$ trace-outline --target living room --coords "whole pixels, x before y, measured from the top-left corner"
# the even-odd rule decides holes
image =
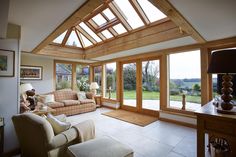
[[[131,0],[123,3],[128,3],[131,8],[124,10],[120,1],[101,1],[97,0],[91,1],[58,2],[54,1],[50,2],[42,1],[30,2],[6,1],[1,2],[1,30],[0,49],[3,54],[8,53],[12,59],[8,61],[11,70],[9,74],[2,73],[0,80],[0,117],[4,117],[4,152],[8,154],[20,147],[12,121],[12,116],[20,113],[21,89],[21,84],[30,84],[35,91],[35,95],[49,95],[53,92],[70,89],[74,91],[96,92],[94,100],[98,107],[87,113],[73,114],[68,114],[67,119],[74,124],[90,119],[95,121],[96,132],[98,136],[107,135],[114,137],[132,148],[135,156],[198,156],[197,135],[197,117],[195,112],[214,98],[219,90],[217,83],[218,78],[215,72],[207,73],[211,58],[211,52],[227,49],[235,49],[236,45],[234,11],[235,2],[231,0],[227,2],[215,1],[183,2],[155,0]],[[156,118],[156,121],[143,127],[112,118],[103,114],[118,110]],[[38,70],[38,76],[26,76],[21,73],[30,69]],[[101,15],[108,22],[95,25],[97,15]],[[141,152],[141,146],[136,144],[140,140],[144,140],[143,145],[149,145]],[[155,9],[162,13],[156,19],[148,15],[156,15]],[[132,9],[131,16],[125,12]],[[233,140],[231,146],[235,146],[235,136]],[[67,114],[65,110],[57,113]],[[157,146],[164,150],[159,149],[155,151]],[[91,88],[94,82],[96,87]],[[89,30],[93,31],[93,35]]]

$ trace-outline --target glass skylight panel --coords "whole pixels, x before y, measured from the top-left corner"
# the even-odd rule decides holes
[[[147,0],[137,0],[139,4],[143,10],[150,21],[151,22],[157,21],[166,17],[166,15],[164,14],[157,8],[151,3]]]
[[[55,43],[61,44],[64,38],[66,33],[68,32],[66,31],[60,35],[55,39],[52,41]]]
[[[84,35],[80,33],[81,37],[85,47],[87,47],[93,45]]]
[[[92,18],[97,25],[100,26],[105,23],[107,22],[104,17],[100,14],[96,15],[96,16]]]
[[[89,27],[83,22],[82,22],[78,25],[81,27],[91,36],[98,42],[101,42],[101,40]]]
[[[103,11],[103,12],[109,20],[111,20],[115,18],[114,14],[113,14],[109,8],[108,8]]]
[[[143,26],[144,24],[132,6],[128,0],[114,0],[114,1],[123,13],[126,16],[124,17],[133,29]]]
[[[118,24],[114,26],[113,25],[114,30],[119,34],[121,34],[127,32],[125,28],[124,28],[122,24]]]
[[[114,36],[107,30],[105,30],[101,32],[107,39],[112,38]]]
[[[82,47],[76,34],[75,31],[72,31],[66,43],[66,45],[74,46],[78,47]]]

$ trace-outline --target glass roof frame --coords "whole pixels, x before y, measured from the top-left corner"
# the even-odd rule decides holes
[[[116,0],[112,0],[108,2],[104,2],[104,4],[93,12],[91,15],[86,17],[79,22],[74,26],[65,31],[55,39],[53,40],[52,44],[68,47],[83,49],[87,49],[91,47],[95,46],[114,39],[134,32],[138,30],[146,28],[150,25],[154,25],[156,23],[160,23],[161,20],[167,17],[157,8],[153,5],[147,0],[123,0],[124,3],[128,4],[128,8],[123,8],[122,1]],[[75,39],[79,41],[73,41],[73,45],[68,45],[67,43],[70,37],[72,32],[76,32],[77,38]],[[130,16],[131,12],[126,10],[132,10],[132,14],[134,14],[139,19],[131,19],[134,15]],[[100,17],[101,21],[96,21],[94,17]],[[153,13],[154,14],[159,17],[150,17]],[[145,5],[149,5],[150,10]],[[147,11],[151,10],[151,12]],[[128,18],[130,19],[128,22]]]

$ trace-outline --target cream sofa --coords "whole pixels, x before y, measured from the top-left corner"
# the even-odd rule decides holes
[[[24,157],[66,157],[68,156],[66,152],[68,146],[81,142],[83,135],[79,134],[79,133],[75,126],[61,133],[54,135],[53,129],[50,123],[44,118],[39,116],[32,113],[26,113],[13,116],[12,119],[16,132],[19,142],[21,150],[21,156]],[[76,125],[78,127],[87,128],[86,132],[94,131],[94,123],[90,120],[88,120],[83,122]],[[95,137],[91,137],[92,140]],[[85,139],[88,140],[90,139]]]
[[[79,93],[75,91],[70,90],[72,89],[67,90],[60,90],[49,93],[47,95],[51,94],[54,95],[54,102],[50,102],[45,104],[54,109],[55,109],[54,115],[61,115],[59,114],[71,115],[88,112],[96,110],[96,104],[92,93],[88,92],[86,94],[86,99],[79,99],[77,95]],[[41,95],[39,100],[44,103],[44,102],[42,99],[42,95]]]

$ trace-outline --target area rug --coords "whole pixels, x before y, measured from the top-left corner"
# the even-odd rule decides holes
[[[124,121],[134,124],[138,125],[143,127],[149,124],[158,120],[158,118],[157,117],[147,116],[149,115],[144,115],[137,113],[127,111],[123,110],[113,110],[115,111],[111,111],[106,113],[101,113],[104,115],[114,118]]]

